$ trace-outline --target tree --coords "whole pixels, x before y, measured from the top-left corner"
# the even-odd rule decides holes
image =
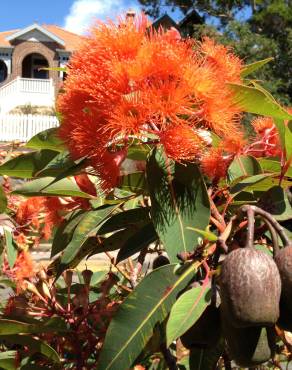
[[[229,45],[234,49],[235,53],[249,63],[269,57],[273,57],[274,61],[265,66],[257,76],[257,79],[265,81],[264,86],[271,91],[280,102],[285,105],[292,105],[292,81],[286,76],[291,76],[292,70],[292,0],[267,0],[255,2],[249,1],[194,1],[172,0],[165,3],[174,9],[178,8],[184,13],[188,13],[191,9],[195,9],[201,13],[206,23],[202,25],[194,25],[193,37],[200,38],[205,35],[215,38],[222,43]],[[156,15],[165,10],[160,1],[154,0],[139,0],[149,14]],[[242,14],[250,14],[246,22],[243,21]]]
[[[3,177],[0,187],[0,256],[2,263],[0,285],[14,290],[7,301],[3,299],[0,306],[0,369],[35,369],[117,370],[140,369],[199,370],[230,369],[233,362],[239,366],[252,368],[267,362],[266,368],[287,367],[291,358],[289,334],[292,330],[291,268],[292,260],[291,232],[283,227],[283,222],[291,224],[292,216],[291,195],[288,190],[292,179],[291,114],[277,103],[268,91],[249,82],[249,74],[262,66],[264,61],[242,67],[241,60],[227,48],[208,39],[195,43],[192,48],[174,32],[161,32],[153,37],[146,22],[133,23],[121,20],[118,28],[115,24],[98,25],[76,53],[57,103],[62,124],[33,136],[25,146],[31,150],[15,157],[15,153],[0,151],[0,173]],[[29,249],[42,240],[52,241],[50,264],[35,270]],[[244,112],[260,115],[252,121],[255,134],[246,136],[238,122]],[[97,266],[88,257],[105,252],[111,263],[104,271],[94,271]],[[15,186],[9,175],[23,180]],[[79,270],[81,263],[87,268]]]

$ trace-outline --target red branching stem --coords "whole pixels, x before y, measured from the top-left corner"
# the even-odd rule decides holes
[[[218,230],[222,233],[224,232],[225,228],[217,219],[212,216],[210,216],[210,221],[216,226]]]

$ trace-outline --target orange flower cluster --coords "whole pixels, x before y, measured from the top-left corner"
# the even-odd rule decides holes
[[[80,198],[60,197],[32,197],[18,202],[17,211],[16,210],[15,220],[17,224],[17,230],[18,234],[15,237],[17,244],[23,246],[27,244],[27,240],[26,235],[33,231],[37,231],[41,234],[39,239],[45,238],[43,239],[47,240],[51,237],[53,228],[61,223],[64,218],[65,214],[76,209],[89,209],[90,205],[87,199]],[[74,177],[77,184],[82,191],[94,196],[96,196],[96,189],[86,174],[81,174]]]
[[[199,128],[210,129],[223,139],[233,138],[240,142],[243,137],[239,124],[240,110],[233,102],[233,95],[226,83],[240,83],[241,61],[226,48],[207,38],[200,43],[189,40],[182,40],[177,30],[166,31],[149,29],[145,16],[139,16],[133,23],[122,20],[117,23],[99,24],[91,30],[90,36],[86,38],[80,50],[72,57],[64,86],[65,92],[59,96],[57,107],[62,117],[60,136],[67,144],[73,158],[87,157],[103,181],[103,188],[108,189],[116,185],[119,175],[119,166],[126,153],[119,153],[118,148],[127,148],[131,137],[144,138],[147,133],[156,135],[158,143],[163,145],[168,156],[176,160],[195,160],[201,155],[206,143],[196,134]],[[104,170],[105,165],[114,170]]]
[[[14,265],[11,269],[5,259],[3,266],[3,273],[10,277],[11,278],[16,282],[17,287],[17,291],[20,291],[21,289],[22,284],[25,279],[29,279],[33,277],[34,277],[35,273],[34,268],[34,264],[32,259],[30,253],[24,250],[18,253],[18,255]]]
[[[62,218],[59,212],[62,210],[62,205],[60,199],[55,197],[33,197],[23,201],[19,204],[15,219],[18,225],[18,231],[21,231],[17,238],[18,244],[25,244],[25,238],[24,236],[30,229],[32,227],[36,230],[41,231],[43,237],[47,240],[50,238],[53,226],[57,225],[61,222]]]
[[[280,139],[279,134],[277,128],[273,119],[269,117],[256,117],[251,123],[256,133],[255,141],[247,147],[246,153],[252,155],[256,157],[281,157],[282,153]],[[286,110],[291,112],[290,107]],[[289,122],[285,122],[286,125]]]

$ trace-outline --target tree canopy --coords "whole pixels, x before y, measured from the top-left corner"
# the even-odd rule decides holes
[[[221,42],[232,47],[237,55],[244,59],[245,63],[251,63],[257,60],[273,56],[274,60],[268,64],[255,77],[262,80],[265,87],[283,104],[292,105],[292,81],[290,77],[292,73],[292,0],[265,0],[251,1],[245,0],[241,1],[201,0],[167,0],[163,2],[159,0],[139,0],[147,13],[152,16],[159,16],[169,9],[174,10],[179,9],[183,14],[187,14],[194,9],[199,12],[205,23],[201,25],[194,25],[192,36],[199,39],[205,35],[211,36]]]

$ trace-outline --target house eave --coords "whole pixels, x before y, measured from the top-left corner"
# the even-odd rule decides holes
[[[65,46],[65,42],[60,38],[52,33],[48,31],[44,28],[35,23],[25,28],[10,35],[6,37],[6,40],[10,42],[11,41],[18,38],[23,35],[33,30],[37,30],[45,35],[54,41],[63,46]]]
[[[60,54],[68,54],[69,55],[73,53],[73,50],[61,49],[57,48],[56,51],[57,52]]]

